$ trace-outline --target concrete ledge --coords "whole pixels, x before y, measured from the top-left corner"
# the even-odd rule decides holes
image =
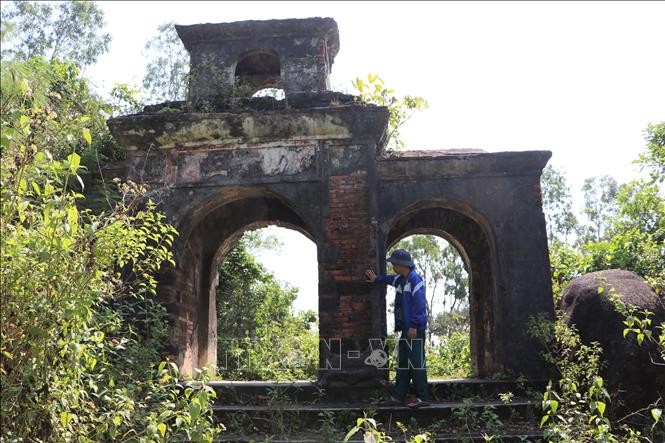
[[[485,152],[431,151],[407,151],[387,157],[379,157],[377,167],[377,173],[379,180],[402,180],[407,177],[418,180],[462,177],[493,176],[539,175],[552,155],[550,151],[511,151],[491,153]]]
[[[129,151],[203,146],[226,145],[230,148],[237,148],[239,143],[274,141],[356,139],[371,138],[378,145],[384,135],[387,118],[387,109],[382,107],[347,104],[314,109],[255,112],[250,111],[213,113],[167,112],[156,114],[137,114],[110,119],[107,123],[115,139]]]

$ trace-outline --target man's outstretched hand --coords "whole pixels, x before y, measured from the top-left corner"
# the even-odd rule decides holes
[[[376,275],[373,270],[369,269],[365,271],[365,275],[368,282],[375,282],[376,280]]]

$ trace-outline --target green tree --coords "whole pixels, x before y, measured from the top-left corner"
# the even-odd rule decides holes
[[[556,240],[549,245],[550,265],[551,269],[553,292],[555,304],[559,301],[563,289],[575,278],[589,271],[590,267],[590,258],[579,249],[568,243]]]
[[[635,162],[639,164],[644,168],[650,169],[650,174],[652,182],[662,183],[665,179],[665,122],[661,122],[654,124],[649,124],[645,130],[644,135],[646,142],[646,152],[641,154]]]
[[[352,85],[358,94],[360,100],[363,102],[387,107],[389,114],[387,138],[386,144],[388,150],[399,150],[404,148],[404,142],[400,139],[399,128],[413,116],[416,111],[424,109],[428,107],[428,103],[423,97],[415,96],[405,96],[401,99],[394,95],[395,91],[387,87],[382,79],[376,74],[369,74],[366,79],[357,78],[352,81]]]
[[[584,264],[584,272],[615,268],[627,269],[637,273],[646,279],[658,294],[665,294],[665,227],[665,197],[658,181],[658,176],[663,160],[658,158],[657,130],[664,125],[649,125],[645,133],[646,151],[638,159],[650,172],[651,180],[635,180],[619,187],[617,192],[609,192],[613,197],[611,205],[612,209],[603,221],[605,227],[603,236],[600,241],[588,241],[581,245],[582,256],[579,265]],[[609,196],[605,196],[602,200],[610,207]]]
[[[440,337],[450,336],[457,332],[469,332],[469,310],[468,306],[459,309],[441,312],[435,316],[431,327],[432,333]]]
[[[262,320],[271,319],[282,322],[290,313],[290,308],[297,296],[297,289],[282,291],[272,275],[251,255],[245,241],[240,241],[227,255],[220,270],[219,285],[217,290],[218,324],[221,328],[217,336],[231,339],[250,335],[261,326]],[[266,307],[270,307],[270,312],[261,312]]]
[[[78,204],[98,211],[112,208],[119,196],[115,184],[103,180],[101,169],[108,162],[124,159],[124,150],[112,139],[105,120],[116,112],[116,108],[91,92],[88,82],[83,78],[78,67],[74,63],[57,60],[47,61],[39,56],[25,61],[3,62],[1,68],[0,112],[4,115],[23,113],[36,118],[40,126],[30,133],[36,146],[48,146],[50,154],[61,161],[74,150],[81,158],[80,184],[73,183],[87,197]],[[16,128],[4,127],[2,135],[3,142],[8,143],[17,135]],[[71,130],[80,127],[81,131]]]
[[[619,268],[633,271],[645,278],[659,295],[665,294],[665,210],[665,198],[659,180],[663,161],[658,132],[665,126],[661,123],[648,126],[645,132],[646,152],[641,154],[637,160],[650,174],[651,180],[635,180],[617,187],[615,181],[609,178],[589,180],[587,200],[591,201],[586,211],[592,213],[593,217],[600,218],[599,224],[593,230],[594,235],[580,236],[574,246],[557,240],[550,244],[550,258],[555,298],[559,296],[562,289],[574,278],[585,273],[614,268]],[[599,225],[602,233],[599,240],[597,233]],[[598,185],[603,182],[607,184],[604,188]]]
[[[144,102],[161,102],[181,100],[186,99],[188,85],[189,67],[189,54],[178,36],[173,21],[159,26],[155,35],[145,45],[145,56],[148,60],[143,80],[144,96]]]
[[[219,285],[217,289],[218,361],[222,363],[221,378],[286,380],[315,378],[318,365],[318,335],[316,329],[317,315],[312,310],[294,315],[293,304],[297,296],[297,289],[282,286],[251,254],[251,248],[257,248],[257,233],[249,233],[227,254],[220,270]],[[271,243],[263,243],[263,247],[273,247]]]
[[[597,177],[593,177],[585,179],[582,189],[584,196],[584,202],[585,206],[583,212],[591,224],[580,226],[579,235],[581,244],[591,241],[600,241],[603,237],[611,216],[616,212],[616,205],[615,200],[619,189],[619,185],[613,177],[606,175]]]
[[[63,158],[70,153],[71,146],[80,155],[85,166],[93,167],[99,155],[102,162],[122,159],[124,154],[113,141],[106,125],[106,119],[113,113],[113,108],[90,90],[88,82],[82,77],[79,69],[74,63],[57,60],[48,61],[40,57],[35,57],[23,62],[6,62],[2,64],[3,91],[0,100],[0,109],[3,114],[19,111],[25,97],[37,107],[28,107],[27,112],[45,113],[44,126],[32,132],[37,144],[42,143],[48,144],[50,152],[58,158]],[[64,131],[69,132],[68,127],[80,125],[86,128],[84,137],[82,133],[68,137],[57,137]],[[86,142],[88,136],[92,139],[90,143]]]
[[[541,184],[543,207],[547,225],[548,239],[551,244],[556,239],[563,241],[567,241],[568,237],[574,232],[577,225],[577,219],[574,213],[572,205],[572,196],[564,174],[549,164],[543,171],[541,178]]]
[[[606,269],[619,268],[636,272],[647,280],[658,294],[665,294],[665,199],[660,195],[656,184],[638,180],[623,186],[617,196],[618,209],[616,214],[609,222],[607,239],[599,242],[589,242],[582,247],[583,252],[589,256],[589,266],[586,272]]]
[[[279,252],[283,245],[282,241],[276,234],[269,234],[263,229],[256,229],[258,230],[248,231],[243,234],[243,242],[251,254],[254,254],[263,251]]]
[[[111,98],[110,103],[113,113],[113,117],[141,112],[143,106],[139,99],[141,91],[137,88],[128,83],[115,83],[111,91]]]
[[[442,308],[452,312],[462,309],[468,305],[469,289],[469,281],[468,272],[464,263],[457,250],[449,244],[445,244],[442,250],[441,260],[443,265],[443,286],[444,292]]]
[[[2,9],[2,22],[10,25],[9,40],[4,42],[3,58],[13,58],[19,60],[27,60],[37,56],[52,60],[60,59],[75,62],[80,68],[94,64],[101,55],[108,51],[111,38],[110,34],[101,32],[104,26],[104,12],[92,1],[66,1],[57,3],[24,1],[15,1]]]

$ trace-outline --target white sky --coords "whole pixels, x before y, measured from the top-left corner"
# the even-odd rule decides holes
[[[649,122],[665,121],[665,3],[659,2],[441,2],[264,2],[99,2],[107,17],[107,29],[113,36],[110,52],[86,73],[103,89],[110,89],[114,81],[140,84],[144,71],[143,46],[161,23],[172,21],[183,24],[245,20],[321,16],[333,17],[339,25],[340,51],[333,66],[332,83],[337,89],[348,89],[353,78],[375,71],[399,94],[422,95],[431,105],[405,125],[402,135],[409,149],[450,148],[480,148],[488,151],[545,149],[553,151],[553,163],[565,172],[575,193],[586,177],[608,173],[621,182],[634,178],[638,170],[631,164],[643,147],[642,131]],[[313,243],[292,231],[284,239],[283,256],[261,259],[283,279],[301,288],[302,293],[313,294],[298,301],[298,308],[316,308],[316,256]]]

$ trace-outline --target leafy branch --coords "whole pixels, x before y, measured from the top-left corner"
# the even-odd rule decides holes
[[[388,128],[386,143],[388,151],[394,151],[403,149],[405,145],[400,136],[399,130],[416,112],[428,108],[428,103],[424,98],[419,96],[411,96],[407,95],[402,98],[395,97],[395,91],[386,86],[384,81],[376,74],[369,73],[366,79],[357,78],[351,82],[357,92],[360,100],[365,103],[386,107],[389,113]]]

